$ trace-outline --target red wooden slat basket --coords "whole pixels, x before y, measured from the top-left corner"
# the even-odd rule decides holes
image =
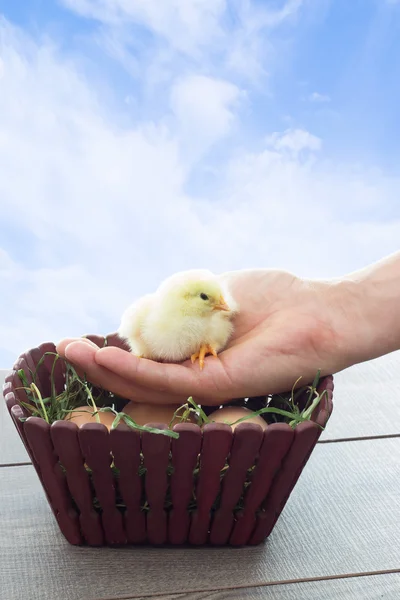
[[[104,425],[95,423],[86,424],[79,428],[74,422],[58,421],[50,425],[41,418],[31,417],[21,403],[29,402],[18,375],[18,370],[34,371],[45,352],[55,352],[55,344],[45,343],[20,356],[6,379],[3,393],[10,414],[35,468],[60,529],[69,543],[77,545],[85,544],[91,546],[141,544],[244,545],[261,543],[269,536],[317,442],[332,413],[333,376],[324,377],[319,383],[318,392],[326,390],[310,421],[301,423],[294,429],[284,423],[271,423],[264,432],[259,425],[243,422],[234,429],[223,423],[210,423],[201,428],[193,423],[181,423],[173,427],[180,434],[177,439],[131,429],[123,423],[110,432]],[[59,360],[53,369],[54,357],[48,355],[36,371],[36,382],[43,397],[49,396],[52,369],[57,394],[64,390],[65,364]],[[99,346],[106,344],[124,348],[123,342],[114,334],[106,337],[88,336]],[[145,477],[139,475],[139,467],[145,468]],[[168,425],[152,424],[162,430]]]

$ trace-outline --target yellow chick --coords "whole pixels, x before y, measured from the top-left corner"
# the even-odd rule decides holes
[[[232,317],[238,312],[238,306],[224,284],[209,270],[192,270],[175,274],[164,281],[154,293],[144,296],[128,308],[123,314],[118,332],[119,336],[126,340],[134,354],[140,357],[169,362],[182,362],[190,357],[193,364],[198,358],[200,369],[203,369],[205,356],[209,354],[216,356],[226,345],[233,331]]]

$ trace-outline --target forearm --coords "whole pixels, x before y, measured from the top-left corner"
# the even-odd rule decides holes
[[[400,349],[400,251],[359,271],[350,274],[343,278],[343,285],[346,289],[345,295],[350,304],[349,313],[350,319],[349,323],[350,335],[349,343],[355,356],[355,362],[360,362],[372,359],[396,350]],[[351,329],[354,323],[354,330]]]

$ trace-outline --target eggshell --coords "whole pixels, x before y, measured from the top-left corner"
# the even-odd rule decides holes
[[[209,415],[208,414],[209,419],[215,422],[227,422],[228,424],[233,423],[238,420],[254,412],[244,407],[232,406],[228,406],[219,409]],[[264,431],[268,425],[264,419],[259,415],[253,417],[248,419],[242,423],[254,423],[260,425]],[[232,426],[233,431],[240,423],[237,423]]]
[[[94,410],[87,405],[85,405],[75,409],[69,413],[64,418],[64,420],[70,420],[76,423],[79,427],[86,423],[95,423],[97,422],[96,418],[93,414]],[[114,414],[110,412],[103,412],[99,411],[98,414],[101,423],[103,424],[110,430],[113,422],[115,418]]]
[[[172,419],[174,414],[180,405],[160,405],[144,403],[138,403],[130,401],[124,408],[123,412],[130,416],[137,424],[142,426],[151,423],[161,423],[169,425]],[[197,421],[196,416],[192,413],[190,413],[190,417],[184,422],[191,422],[196,423]],[[180,418],[176,417],[171,425],[172,426],[181,422]],[[183,409],[179,414],[179,415],[183,415]]]

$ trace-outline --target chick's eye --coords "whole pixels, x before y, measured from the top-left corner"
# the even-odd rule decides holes
[[[201,299],[205,301],[209,299],[207,295],[205,293],[201,293],[200,295]]]

